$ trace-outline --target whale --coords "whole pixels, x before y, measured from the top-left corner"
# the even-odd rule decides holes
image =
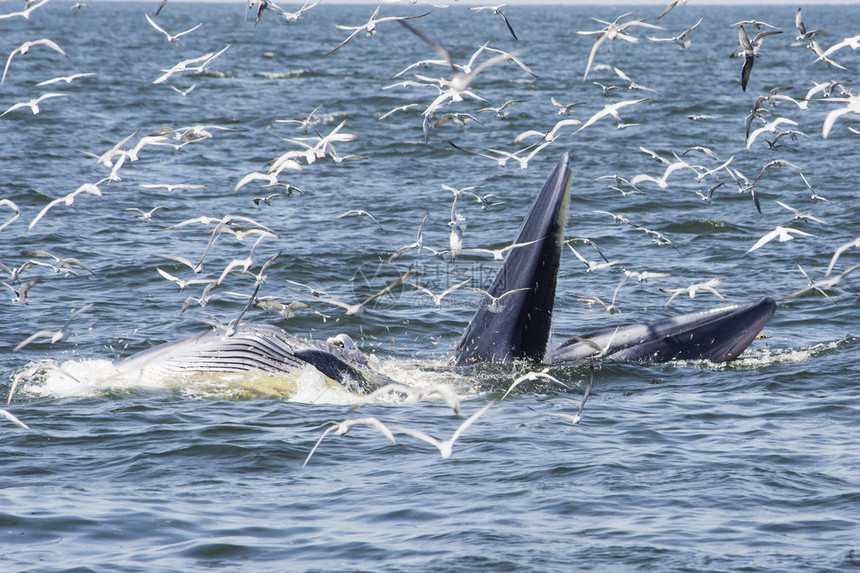
[[[680,360],[705,360],[716,364],[734,360],[749,346],[774,314],[776,303],[771,297],[635,324],[592,330],[570,338],[548,351],[565,230],[568,217],[572,177],[568,153],[562,155],[528,210],[506,259],[497,272],[485,298],[466,327],[451,360],[452,366],[463,367],[483,363],[508,363],[521,360],[550,364],[573,364],[584,361],[611,360],[641,363],[659,363]],[[204,372],[294,372],[309,367],[354,393],[365,394],[394,381],[374,370],[353,340],[343,334],[325,341],[297,337],[276,326],[244,322],[232,328],[216,328],[141,351],[115,364],[120,373],[145,377],[179,376]]]

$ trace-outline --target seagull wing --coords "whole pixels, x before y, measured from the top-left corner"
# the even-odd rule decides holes
[[[515,40],[519,40],[513,28],[505,14],[500,10],[497,10],[498,14],[501,16],[508,28]]]
[[[586,79],[595,55],[598,48],[605,38],[605,34],[601,32],[601,34],[593,46],[590,52],[583,77],[583,81],[587,80]]]
[[[765,244],[769,242],[775,238],[781,233],[779,228],[771,231],[766,234],[759,239],[749,250],[744,253],[747,254],[759,248]]]
[[[58,332],[45,330],[41,330],[26,338],[26,339],[14,347],[13,352],[17,352],[17,351],[26,346],[35,340],[39,338],[53,338],[56,333]]]

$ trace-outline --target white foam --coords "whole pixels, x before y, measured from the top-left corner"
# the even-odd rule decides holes
[[[98,396],[117,391],[126,392],[141,390],[153,391],[166,390],[189,399],[213,399],[244,400],[264,397],[304,403],[350,405],[360,403],[364,400],[363,396],[351,392],[309,365],[295,373],[274,373],[259,371],[235,373],[198,373],[181,376],[159,377],[145,377],[120,372],[110,360],[68,360],[62,363],[50,360],[29,364],[14,375],[18,382],[15,394],[43,398],[69,398]],[[370,356],[371,368],[392,379],[414,386],[446,385],[460,395],[470,392],[466,379],[450,371],[432,370],[440,364],[404,361],[391,358],[381,359]],[[402,402],[402,396],[391,394],[380,400],[395,402]]]

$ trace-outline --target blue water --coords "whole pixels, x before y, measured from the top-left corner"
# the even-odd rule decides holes
[[[808,134],[772,151],[761,136],[744,151],[744,119],[757,97],[780,85],[801,98],[815,81],[842,80],[856,94],[859,54],[847,47],[832,57],[847,70],[830,69],[794,39],[794,7],[678,7],[659,22],[667,31],[631,29],[640,42],[604,41],[586,81],[581,80],[594,37],[575,34],[628,11],[619,7],[506,7],[517,42],[497,15],[471,13],[464,7],[383,6],[381,16],[431,13],[413,23],[464,62],[481,43],[518,53],[538,78],[508,64],[485,69],[471,87],[494,105],[520,99],[503,121],[469,98],[446,109],[474,114],[482,123],[439,125],[424,142],[420,112],[436,95],[434,88],[391,88],[393,74],[436,53],[402,27],[389,22],[324,58],[348,33],[333,26],[366,23],[374,7],[320,4],[290,26],[267,12],[256,27],[239,6],[168,3],[156,21],[172,34],[204,24],[172,45],[144,20],[158,3],[99,3],[75,11],[57,0],[23,17],[0,21],[0,57],[27,41],[50,37],[67,52],[67,59],[41,45],[13,58],[0,93],[1,110],[49,91],[67,94],[0,118],[0,196],[16,203],[22,216],[0,232],[0,263],[17,268],[35,248],[83,262],[82,277],[43,266],[27,268],[14,286],[39,278],[26,304],[0,302],[0,371],[4,398],[19,381],[8,409],[31,429],[0,419],[0,571],[184,571],[220,568],[233,571],[550,571],[554,570],[841,571],[860,567],[860,493],[857,274],[822,295],[810,293],[780,304],[761,338],[731,365],[680,363],[664,365],[602,364],[578,425],[530,410],[575,414],[590,374],[583,364],[549,369],[572,389],[541,383],[523,383],[463,432],[447,460],[433,446],[397,432],[395,446],[370,427],[356,425],[346,436],[327,435],[304,469],[307,454],[331,423],[362,415],[447,438],[463,419],[501,396],[517,375],[544,368],[533,364],[452,369],[445,364],[481,297],[465,290],[450,294],[439,308],[411,286],[355,317],[315,300],[291,279],[349,301],[379,285],[373,275],[396,249],[412,242],[426,213],[425,246],[447,249],[452,195],[441,186],[472,187],[495,203],[485,210],[470,197],[456,207],[467,220],[463,246],[500,248],[511,242],[532,199],[562,152],[570,152],[574,178],[567,236],[588,237],[617,265],[591,272],[566,249],[562,262],[553,327],[553,343],[595,327],[638,322],[723,304],[708,291],[673,299],[661,291],[721,278],[717,291],[730,302],[788,295],[808,284],[796,264],[820,281],[835,249],[860,235],[856,116],[842,116],[822,139],[824,117],[841,104],[813,101],[804,112],[788,101],[768,109]],[[200,259],[214,225],[167,227],[203,215],[219,219],[227,214],[250,218],[278,234],[259,243],[251,271],[280,251],[257,295],[310,304],[290,318],[252,307],[244,318],[320,339],[344,332],[356,340],[381,372],[409,384],[447,384],[462,401],[458,417],[441,400],[410,404],[393,398],[348,411],[360,399],[307,370],[292,376],[201,376],[175,380],[124,380],[114,377],[112,360],[207,329],[205,311],[226,324],[237,316],[254,288],[253,276],[229,274],[206,307],[179,312],[187,296],[201,296],[201,284],[179,291],[156,267],[187,280],[200,277],[157,253]],[[729,177],[708,204],[695,195],[713,185],[684,170],[671,174],[666,189],[644,182],[640,194],[623,195],[596,177],[663,173],[640,145],[670,159],[693,145],[706,146],[752,180],[771,159],[785,159],[799,166],[820,199],[816,201],[792,167],[768,170],[759,181],[762,214]],[[522,169],[453,150],[519,149],[513,139],[527,129],[549,130],[559,118],[549,99],[583,103],[569,115],[584,121],[610,101],[655,98],[620,110],[628,129],[606,117],[572,137],[569,128]],[[26,228],[46,204],[111,172],[78,149],[99,155],[136,131],[126,148],[157,128],[199,125],[229,127],[179,148],[147,146],[94,195],[53,207],[29,232]],[[302,191],[254,204],[274,191],[255,182],[233,191],[240,178],[299,145],[282,139],[327,134],[342,122],[354,140],[335,143],[337,154],[370,157],[336,163],[326,157],[280,177]],[[451,258],[412,249],[388,269],[437,292],[466,278],[486,289],[499,263],[475,254]],[[859,6],[809,6],[803,16],[824,48],[858,32]],[[753,18],[781,27],[785,33],[766,38],[746,92],[741,92],[735,21]],[[214,280],[231,260],[247,257],[256,238],[219,236],[199,275]],[[230,45],[202,74],[178,74],[163,84],[152,84],[165,68]],[[623,268],[671,275],[623,285],[612,314],[585,297],[612,298]],[[43,337],[13,353],[13,348],[39,329],[57,330],[74,310],[91,303],[56,344]],[[657,93],[614,89],[606,98],[592,81],[620,84],[612,64]],[[811,233],[745,253],[758,238],[779,225]],[[674,36],[703,17],[687,51],[644,38]],[[594,210],[616,212],[671,239],[675,249]],[[321,105],[307,134],[276,119],[301,119]],[[98,74],[40,88],[36,82],[85,71]],[[860,249],[840,256],[834,275],[860,262]],[[796,220],[776,199],[829,223]],[[147,223],[124,209],[160,207]],[[140,186],[165,183],[206,186],[169,191]],[[693,151],[683,157],[712,168],[720,163]],[[378,120],[383,113],[407,102],[422,106]],[[385,231],[364,215],[336,217],[354,208],[369,211]],[[416,74],[450,77],[446,68],[427,67]],[[662,5],[636,9],[652,23]],[[592,247],[576,246],[586,258],[599,260]],[[14,213],[2,207],[0,226]]]

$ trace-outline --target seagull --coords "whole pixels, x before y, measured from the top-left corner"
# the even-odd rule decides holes
[[[817,57],[815,61],[823,61],[828,67],[832,67],[841,70],[846,70],[846,68],[832,60],[827,55],[826,57],[825,52],[818,43],[814,36],[809,38],[808,44],[806,46],[809,50],[816,54]]]
[[[72,206],[78,195],[85,193],[91,194],[101,198],[102,194],[100,189],[97,185],[90,183],[85,183],[72,192],[63,197],[54,200],[47,204],[31,222],[28,226],[27,231],[31,230],[51,208],[63,202],[67,206]]]
[[[808,31],[803,21],[801,8],[798,8],[796,14],[795,21],[796,27],[798,31],[798,35],[796,38],[797,41],[804,41],[813,38],[815,34],[824,31],[821,29],[819,29]]]
[[[796,229],[777,226],[775,229],[767,233],[763,236],[750,248],[743,254],[747,254],[759,248],[774,239],[777,239],[781,242],[785,242],[793,239],[792,233],[804,236],[809,236],[814,237],[815,235]]]
[[[594,213],[606,214],[612,217],[614,223],[625,223],[629,225],[635,227],[639,227],[624,215],[612,213],[607,211],[595,210]]]
[[[469,121],[473,121],[484,127],[484,124],[472,115],[468,113],[454,112],[452,113],[447,113],[441,116],[431,125],[427,122],[424,122],[424,129],[425,143],[427,143],[429,139],[429,132],[434,129],[451,121],[465,126]]]
[[[625,124],[619,115],[618,110],[624,107],[653,100],[653,97],[634,100],[629,100],[617,102],[611,104],[607,104],[604,108],[595,114],[590,118],[578,129],[573,133],[575,134],[593,124],[607,115],[611,115],[617,122],[619,129],[633,124]]]
[[[662,176],[658,178],[645,174],[639,174],[633,177],[630,181],[631,185],[635,187],[640,183],[644,181],[650,181],[656,183],[659,187],[663,189],[667,188],[667,179],[670,174],[679,169],[689,169],[698,174],[694,166],[689,163],[678,158],[677,161],[668,163]]]
[[[1,114],[0,117],[4,116],[11,112],[28,106],[34,115],[38,114],[40,111],[39,104],[46,99],[58,97],[64,97],[68,94],[60,93],[47,93],[25,102],[16,103]]]
[[[572,108],[581,105],[583,105],[587,102],[576,102],[569,104],[560,104],[552,95],[550,99],[553,105],[557,108],[558,115],[567,115]]]
[[[540,136],[542,141],[551,142],[557,139],[559,130],[565,127],[582,125],[581,120],[571,118],[567,119],[559,120],[549,132],[542,132],[535,130],[529,130],[518,135],[514,140],[515,143],[520,143],[526,138],[534,136]]]
[[[741,50],[730,54],[731,58],[744,56],[744,63],[742,69],[742,88],[744,92],[754,60],[760,56],[759,51],[761,47],[763,38],[775,34],[781,34],[782,30],[774,30],[760,32],[750,41],[742,25],[739,28],[739,38],[741,46]]]
[[[372,417],[365,417],[367,418],[348,419],[338,423],[333,424],[327,428],[317,441],[305,460],[302,467],[305,467],[325,436],[334,431],[336,435],[344,435],[350,431],[355,425],[365,425],[370,426],[376,429],[386,437],[392,444],[396,444],[395,439],[391,432],[386,425],[377,419]]]
[[[276,123],[296,123],[298,124],[297,128],[306,134],[311,124],[312,119],[316,113],[322,106],[324,104],[318,104],[304,119],[298,120],[293,119],[279,120],[275,120]]]
[[[695,296],[696,292],[699,290],[704,290],[712,293],[723,301],[727,300],[713,288],[724,283],[721,279],[711,279],[705,282],[693,284],[687,287],[676,289],[672,289],[660,288],[660,291],[666,293],[670,293],[671,295],[669,299],[665,304],[663,308],[667,308],[673,299],[680,294],[687,292],[692,300]]]
[[[487,303],[487,310],[493,313],[501,313],[504,309],[504,305],[502,304],[502,300],[509,295],[522,291],[531,290],[531,287],[518,288],[510,290],[497,297],[494,296],[488,292],[475,287],[465,286],[463,288],[475,292],[484,296]]]
[[[279,172],[267,173],[255,172],[251,172],[242,177],[233,188],[233,192],[235,192],[250,182],[260,180],[268,182],[264,186],[266,187],[282,185],[282,183],[278,180]]]
[[[515,152],[509,152],[501,150],[490,149],[486,149],[491,155],[468,150],[459,146],[448,140],[450,146],[459,151],[467,154],[490,159],[496,162],[498,166],[504,168],[508,161],[517,161],[522,169],[526,169],[530,160],[550,142],[545,142],[537,147],[531,146],[526,147]],[[520,153],[531,150],[528,156],[523,157],[519,155]]]
[[[629,271],[622,267],[623,271],[628,278],[634,278],[641,283],[646,282],[650,278],[662,278],[672,276],[668,273],[661,272],[641,271],[643,272],[634,271]]]
[[[691,42],[688,38],[691,33],[696,29],[701,22],[703,18],[700,18],[694,25],[675,37],[669,38],[656,38],[652,36],[647,36],[648,39],[655,42],[674,42],[680,50],[685,50],[690,46]]]
[[[421,60],[410,65],[392,76],[392,79],[399,77],[411,69],[418,67],[426,67],[429,65],[435,65],[445,67],[451,67],[449,61],[443,58],[444,59],[432,59]],[[489,42],[483,44],[471,55],[467,64],[463,65],[454,64],[457,69],[463,73],[470,73],[478,56],[486,50]]]
[[[823,123],[822,130],[822,135],[825,140],[827,138],[836,120],[843,115],[850,113],[857,115],[860,114],[860,95],[856,95],[845,98],[829,98],[823,101],[834,102],[847,102],[847,106],[829,112]]]
[[[2,77],[0,80],[0,86],[4,82],[13,57],[17,55],[24,55],[28,53],[32,47],[39,46],[44,46],[51,49],[65,57],[67,57],[67,53],[58,45],[50,39],[45,38],[33,41],[26,41],[10,53],[7,60]],[[43,1],[40,5],[45,3]]]
[[[526,100],[508,100],[500,106],[496,107],[488,107],[477,110],[476,114],[477,113],[491,112],[496,114],[499,119],[504,119],[508,114],[507,109],[514,105],[520,103],[522,103]]]
[[[520,60],[519,60],[517,56],[520,52],[507,52],[500,49],[485,46],[485,49],[488,51],[494,52],[501,55],[507,56],[507,61],[515,64],[528,74],[535,78],[539,77],[533,71]]]
[[[379,298],[389,294],[397,287],[402,284],[412,271],[412,266],[410,265],[406,272],[381,290],[371,295],[361,302],[356,304],[351,304],[332,298],[319,296],[322,294],[326,294],[313,288],[298,282],[290,280],[286,282],[307,288],[311,291],[311,294],[322,302],[345,309],[347,317],[360,314],[368,304]]]
[[[592,48],[589,55],[583,77],[583,82],[586,79],[597,50],[604,40],[610,40],[621,39],[633,43],[638,43],[638,39],[624,32],[627,28],[637,26],[652,29],[664,30],[662,27],[647,23],[643,20],[632,20],[625,22],[619,24],[619,20],[634,13],[632,11],[618,16],[612,23],[594,18],[591,19],[606,25],[603,29],[592,31],[577,31],[577,34],[584,35],[590,35],[597,34],[598,38]]]
[[[764,27],[773,29],[774,30],[779,30],[778,26],[774,26],[764,22],[755,20],[744,20],[731,24],[729,27],[748,25],[753,27],[758,30],[760,30]]]
[[[139,214],[139,219],[143,221],[147,222],[151,221],[152,215],[156,212],[162,210],[170,210],[166,207],[162,206],[157,206],[147,212],[135,207],[122,209],[123,211],[130,212],[135,212]]]
[[[811,215],[802,213],[798,210],[782,202],[777,200],[776,203],[782,207],[793,212],[795,216],[794,219],[798,219],[801,220],[805,219],[814,221],[824,225],[829,225],[824,221]]]
[[[230,44],[217,52],[209,52],[201,56],[179,62],[169,69],[162,69],[163,74],[154,80],[152,84],[159,84],[164,82],[175,74],[181,72],[188,72],[203,73],[208,66],[217,58],[230,48]],[[191,64],[200,64],[195,66]]]
[[[780,159],[776,159],[771,161],[762,167],[758,175],[753,182],[753,184],[757,183],[762,176],[771,168],[779,168],[787,166],[795,169],[801,172],[801,168],[794,164],[788,161]]]
[[[679,5],[685,5],[688,0],[675,0],[668,4],[663,11],[656,19],[660,19],[665,16],[676,7]]]
[[[766,132],[775,133],[779,125],[786,124],[795,126],[799,125],[796,121],[782,117],[778,117],[774,121],[770,122],[765,121],[763,126],[752,131],[746,141],[745,148],[748,152],[752,144],[759,135]]]
[[[9,225],[20,217],[20,210],[16,203],[6,198],[2,198],[4,199],[0,199],[0,207],[4,206],[8,207],[14,211],[15,215],[0,226],[0,233],[4,229]]]
[[[207,186],[200,184],[139,184],[139,187],[149,189],[165,189],[169,194],[173,191],[178,189],[182,190],[186,190],[201,189]]]
[[[3,284],[13,291],[14,297],[8,301],[13,304],[29,304],[28,292],[41,280],[38,278],[21,285],[16,289],[7,283],[3,282]]]
[[[611,91],[616,90],[622,88],[620,86],[612,85],[605,85],[596,81],[591,82],[597,86],[601,88],[603,97],[609,97]]]
[[[803,290],[815,290],[835,305],[837,304],[820,286],[816,285],[809,276],[803,268],[798,262],[797,267],[807,281],[808,285],[808,288]],[[790,294],[789,296],[779,300],[784,300],[787,298],[793,298]]]
[[[418,439],[422,440],[435,446],[439,449],[442,458],[448,459],[452,454],[453,444],[462,434],[468,428],[494,404],[491,402],[473,414],[459,426],[450,439],[441,441],[421,431],[399,426],[391,426],[396,430]]]
[[[183,280],[165,271],[160,268],[156,268],[156,271],[164,278],[177,284],[180,292],[189,286],[195,284],[207,284],[211,282],[210,279],[199,279]]]
[[[586,272],[590,272],[611,266],[612,266],[620,262],[620,260],[607,261],[604,257],[604,262],[600,263],[588,260],[575,250],[568,240],[565,243],[579,260],[586,265]]]
[[[561,386],[569,390],[570,387],[547,373],[550,368],[546,368],[539,372],[528,372],[527,374],[520,376],[514,380],[502,397],[500,401],[505,399],[510,392],[521,383],[527,381],[532,381],[545,380]]]
[[[719,157],[711,148],[700,146],[691,146],[686,149],[680,156],[684,156],[689,153],[694,151],[702,153],[708,156],[717,161],[722,161]]]
[[[656,93],[657,90],[652,89],[641,85],[633,81],[626,73],[621,70],[616,66],[613,66],[613,70],[623,81],[627,82],[628,86],[627,89],[632,90],[638,90],[652,92]]]
[[[437,295],[431,291],[426,287],[419,285],[416,283],[409,283],[409,284],[430,297],[436,306],[441,306],[442,299],[449,294],[460,288],[464,287],[467,283],[471,281],[471,277],[454,285],[449,287]]]
[[[811,290],[815,290],[823,294],[830,300],[835,303],[832,299],[823,292],[823,289],[834,288],[842,284],[844,278],[860,268],[860,264],[856,264],[845,271],[836,277],[830,278],[825,278],[824,280],[813,283],[803,289],[797,291],[779,299],[780,302],[797,297]]]
[[[517,243],[509,245],[500,249],[472,248],[462,248],[459,253],[475,253],[488,254],[492,255],[494,260],[500,261],[504,260],[503,255],[506,251],[530,245],[543,240],[543,238],[538,239],[522,243]]]
[[[342,30],[352,30],[351,34],[333,49],[325,54],[326,57],[336,52],[362,31],[366,32],[368,36],[374,35],[376,31],[376,26],[380,23],[388,21],[404,21],[404,20],[421,18],[428,15],[429,13],[413,16],[386,17],[382,18],[377,17],[381,8],[381,3],[376,8],[367,23],[357,27],[346,26],[335,24],[335,27]]]
[[[572,415],[561,413],[540,411],[529,407],[534,412],[552,416],[556,416],[571,420],[572,424],[577,424],[580,422],[583,409],[587,399],[593,387],[594,375],[594,368],[593,364],[590,364],[590,378],[579,406],[577,414]]]
[[[71,268],[72,265],[83,269],[91,274],[94,274],[92,270],[75,258],[62,258],[49,252],[42,250],[22,250],[21,253],[24,256],[34,258],[45,258],[54,260],[58,267],[66,271],[67,275],[71,273],[77,276],[82,276]]]
[[[368,212],[364,210],[358,209],[353,209],[341,214],[336,217],[338,219],[346,217],[352,215],[366,216],[372,220],[381,230],[387,234],[387,232],[375,218]]]
[[[10,19],[14,17],[22,17],[28,20],[31,12],[42,6],[46,5],[50,0],[42,0],[37,3],[36,2],[27,4],[25,10],[18,12],[9,13],[0,15],[0,21],[7,19]]]
[[[411,103],[396,107],[384,113],[376,119],[382,120],[397,112],[404,111],[417,107],[421,107],[421,104],[417,103]]]
[[[455,392],[450,387],[436,384],[428,386],[411,386],[399,383],[390,383],[375,390],[365,397],[363,401],[352,406],[348,411],[353,411],[362,405],[372,401],[383,395],[394,393],[402,394],[406,395],[406,404],[415,404],[423,398],[428,397],[437,396],[443,399],[451,407],[455,414],[459,414],[460,409],[459,400]]]
[[[192,91],[196,88],[196,83],[191,83],[193,84],[189,87],[183,90],[172,85],[169,86],[170,88],[184,97],[186,96]]]
[[[754,48],[742,24],[738,27],[739,39],[743,52],[744,62],[742,68],[742,75],[741,80],[742,90],[745,91],[755,59],[756,53]]]
[[[854,50],[860,48],[860,35],[847,38],[835,44],[826,50],[822,52],[817,60],[824,60],[833,53],[845,47],[850,47]]]
[[[825,273],[825,279],[829,277],[831,271],[836,262],[843,252],[851,248],[860,248],[860,237],[858,237],[853,240],[846,243],[838,247],[835,251],[829,263]]]
[[[508,19],[504,13],[501,8],[507,6],[504,4],[500,5],[490,6],[470,7],[469,10],[474,11],[473,15],[484,10],[490,10],[494,14],[498,14],[504,21],[510,32],[515,40],[518,39],[516,34],[513,28]]]
[[[38,87],[54,84],[55,83],[64,82],[69,85],[73,80],[85,77],[89,77],[97,75],[97,73],[93,72],[91,73],[78,73],[66,76],[62,76],[46,80],[35,84]]]
[[[737,169],[728,168],[727,171],[732,178],[737,183],[739,193],[742,193],[746,191],[750,191],[752,197],[755,205],[759,213],[761,213],[760,201],[755,189],[759,188]]]
[[[257,226],[245,233],[253,231],[257,234],[267,234],[271,236],[277,237],[277,233],[257,223],[250,218],[230,215],[226,215],[219,220],[204,216],[193,218],[157,231],[161,232],[195,223],[200,223],[207,225],[217,221],[217,225],[213,230],[210,238],[199,262],[194,263],[182,256],[166,254],[156,254],[155,256],[180,263],[189,267],[198,275],[202,270],[202,265],[217,237],[228,229],[232,231],[229,226],[238,221],[247,222]]]
[[[294,311],[309,308],[307,304],[300,301],[295,301],[288,304],[285,304],[276,300],[262,300],[258,298],[254,305],[257,308],[264,310],[276,312],[283,317],[288,319],[294,317],[295,315]]]
[[[261,234],[255,242],[246,258],[240,259],[233,259],[223,270],[217,281],[217,285],[221,285],[229,273],[233,271],[236,267],[241,267],[241,271],[235,271],[242,273],[247,273],[248,270],[255,261],[255,251],[260,242],[268,236],[265,234]],[[262,274],[260,279],[262,282]]]
[[[696,190],[697,195],[704,201],[709,203],[712,201],[712,197],[715,190],[724,185],[726,183],[722,181],[712,186],[704,192]]]
[[[179,33],[175,35],[172,35],[156,24],[148,14],[145,14],[147,21],[158,31],[165,35],[168,42],[172,44],[176,42],[180,37],[194,31],[200,27],[203,23],[200,23],[193,27],[185,31]]]
[[[430,46],[443,59],[448,63],[452,73],[452,80],[444,82],[449,86],[450,90],[439,95],[424,112],[425,116],[431,115],[446,100],[459,101],[470,85],[481,72],[491,66],[496,65],[505,61],[509,61],[516,57],[518,53],[501,52],[497,55],[481,62],[478,66],[465,73],[454,64],[450,54],[446,48],[405,21],[401,19],[400,23]]]
[[[799,135],[806,138],[810,138],[809,134],[796,130],[785,130],[775,134],[773,140],[764,140],[768,143],[769,149],[775,150],[784,147],[791,150],[796,151],[795,149],[779,143],[779,141],[785,137],[791,137],[792,140],[796,140]]]
[[[639,189],[632,185],[629,180],[614,174],[596,177],[593,181],[598,181],[610,179],[616,184],[614,185],[609,185],[609,188],[619,191],[625,197],[629,194],[642,193]],[[629,190],[621,189],[628,186]]]
[[[415,248],[417,253],[420,253],[422,248],[426,248],[431,251],[434,255],[438,255],[438,252],[428,247],[424,247],[423,230],[430,213],[424,215],[424,217],[418,229],[416,241],[410,244],[403,246],[390,256],[388,260],[389,263],[393,262],[400,258],[408,249]]]
[[[294,23],[299,21],[304,12],[313,8],[319,4],[320,0],[307,0],[299,10],[295,12],[288,12],[281,10],[280,12],[276,11],[277,15],[281,16],[288,23]]]
[[[94,303],[90,303],[72,312],[70,316],[65,322],[59,331],[40,330],[27,338],[23,341],[14,347],[13,352],[17,351],[39,338],[50,338],[52,344],[56,343],[64,339],[68,336],[68,328],[72,320],[81,313],[93,307]]]

